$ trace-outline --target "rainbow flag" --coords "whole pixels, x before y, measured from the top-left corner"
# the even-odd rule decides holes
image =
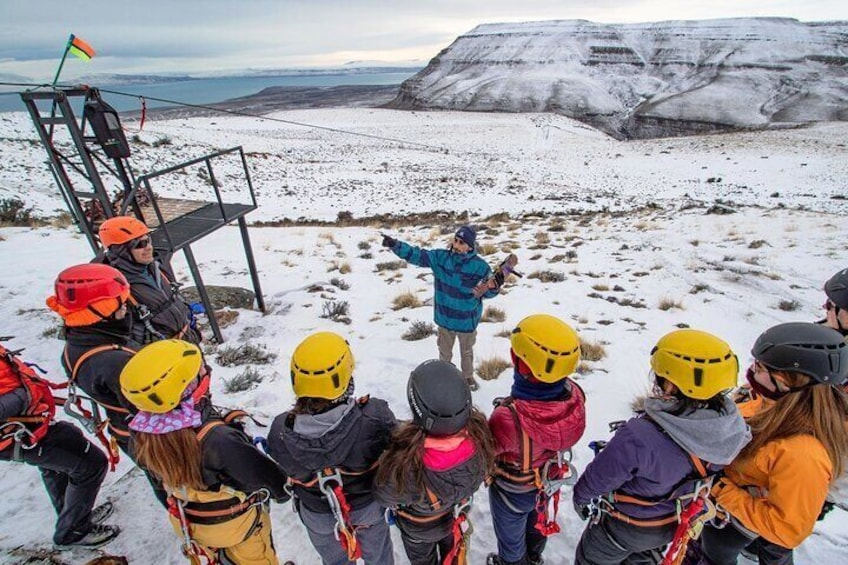
[[[72,34],[71,33],[68,43],[68,52],[85,61],[89,61],[95,56],[95,51],[88,43]]]

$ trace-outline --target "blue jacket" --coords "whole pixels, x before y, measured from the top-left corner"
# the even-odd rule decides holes
[[[392,249],[397,256],[417,266],[428,267],[433,271],[435,282],[434,321],[439,326],[451,331],[467,333],[475,331],[482,315],[482,299],[474,297],[472,290],[479,283],[487,279],[492,272],[488,264],[473,251],[466,254],[454,253],[446,249],[428,250],[412,246],[399,240]],[[498,290],[489,290],[481,298],[491,298],[498,294]]]

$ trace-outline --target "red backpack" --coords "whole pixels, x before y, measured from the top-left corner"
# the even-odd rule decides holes
[[[13,444],[22,425],[28,430],[26,434],[28,447],[34,445],[47,433],[48,427],[55,414],[55,400],[51,390],[55,385],[37,375],[34,369],[22,361],[17,356],[18,351],[10,351],[0,344],[0,395],[4,395],[22,387],[27,391],[27,408],[23,414],[5,419],[0,422],[0,450],[4,450]]]

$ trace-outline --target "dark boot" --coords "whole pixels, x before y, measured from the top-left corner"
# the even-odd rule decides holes
[[[531,565],[526,556],[518,561],[506,561],[499,557],[498,554],[492,553],[487,556],[486,565]]]

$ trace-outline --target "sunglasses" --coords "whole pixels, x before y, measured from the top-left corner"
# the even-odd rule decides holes
[[[836,310],[837,306],[829,299],[827,299],[824,305],[824,307],[827,311]]]
[[[143,249],[151,245],[151,239],[149,238],[142,238],[144,239],[139,239],[132,245],[132,249]]]

